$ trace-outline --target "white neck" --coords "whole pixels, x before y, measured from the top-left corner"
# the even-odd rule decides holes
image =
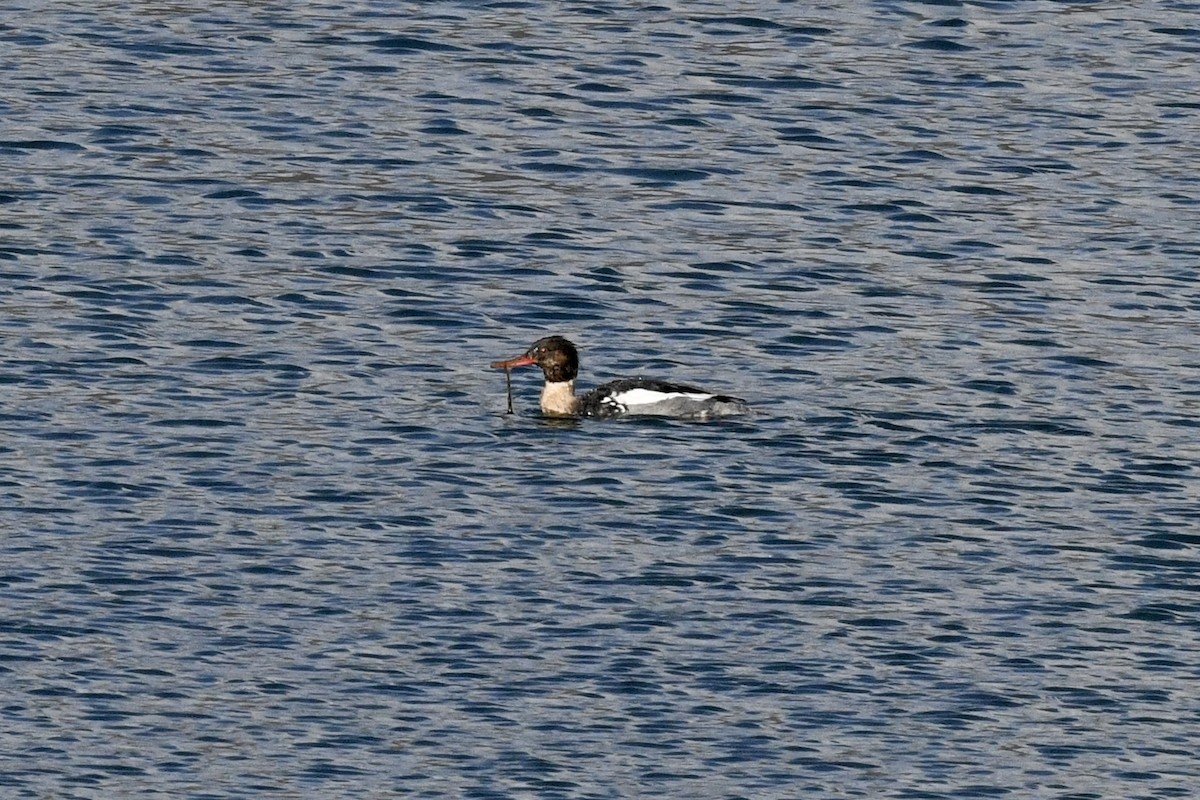
[[[544,385],[541,393],[540,404],[543,413],[550,415],[563,416],[574,416],[577,412],[578,402],[574,392],[574,380],[558,382],[551,382],[547,381]]]

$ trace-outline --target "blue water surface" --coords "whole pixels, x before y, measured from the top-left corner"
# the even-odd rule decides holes
[[[0,796],[16,798],[246,798],[1160,798],[1193,797],[1200,780],[1200,236],[1199,19],[1194,3],[396,3],[347,1],[313,4],[9,4],[0,22],[0,630]],[[748,399],[753,416],[720,422],[546,420],[537,411],[537,371],[513,373],[515,414],[507,415],[504,376],[486,366],[556,332],[582,349],[581,386],[636,373],[689,382]]]

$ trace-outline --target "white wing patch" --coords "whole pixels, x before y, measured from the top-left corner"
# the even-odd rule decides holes
[[[685,399],[700,402],[709,399],[712,395],[701,393],[665,392],[643,388],[634,388],[608,396],[603,401],[627,409],[642,406],[651,406],[677,399]]]

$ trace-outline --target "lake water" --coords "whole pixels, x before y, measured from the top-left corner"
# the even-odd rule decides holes
[[[1194,3],[383,3],[310,4],[10,4],[0,14],[0,414],[0,795],[15,798],[189,797],[740,798],[1191,798],[1200,782],[1200,178],[1200,8]],[[537,411],[537,370],[513,373],[516,414],[506,415],[504,375],[486,367],[552,332],[581,346],[584,386],[628,374],[656,375],[746,397],[756,414],[719,423],[548,421]]]

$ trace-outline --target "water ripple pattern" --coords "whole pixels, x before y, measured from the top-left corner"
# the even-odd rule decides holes
[[[16,1],[0,13],[0,416],[0,796],[15,798],[774,798],[1191,798],[1200,782],[1200,418],[1198,23],[1194,3],[634,3],[626,2],[43,4]],[[718,423],[548,421],[537,412],[538,374],[513,374],[516,414],[505,415],[504,376],[486,366],[553,332],[581,345],[584,387],[622,375],[649,374],[747,398],[755,415]]]

